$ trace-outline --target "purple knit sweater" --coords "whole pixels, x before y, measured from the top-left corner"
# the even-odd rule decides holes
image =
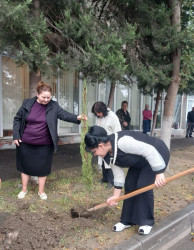
[[[22,138],[22,142],[34,145],[45,145],[52,144],[52,141],[48,127],[46,119],[46,109],[47,105],[43,105],[38,103],[39,102],[35,102],[31,109],[29,116],[28,116],[26,121],[26,125]]]

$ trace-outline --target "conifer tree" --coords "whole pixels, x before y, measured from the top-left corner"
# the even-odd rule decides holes
[[[151,94],[153,90],[168,91],[165,109],[165,116],[168,121],[168,130],[170,130],[173,115],[174,99],[181,86],[182,90],[192,90],[194,70],[193,63],[193,36],[194,30],[187,24],[193,24],[193,20],[187,17],[193,15],[193,0],[160,0],[156,1],[150,0],[121,0],[111,0],[107,1],[95,0],[88,1],[84,0],[55,0],[39,0],[40,15],[36,16],[33,11],[34,2],[38,0],[0,0],[0,51],[6,53],[14,55],[19,63],[27,63],[32,70],[41,69],[42,73],[49,67],[82,71],[84,77],[93,81],[102,80],[106,77],[112,82],[112,91],[116,81],[128,84],[133,84],[132,77],[136,77],[139,90],[145,94]],[[182,23],[173,22],[174,11],[179,6]],[[175,84],[171,84],[173,79],[178,79],[180,75],[184,80],[181,85],[180,80]],[[179,54],[178,60],[174,60],[177,52]],[[170,136],[169,132],[167,141],[169,145]],[[179,30],[181,24],[183,30]],[[180,51],[182,48],[182,60]],[[171,105],[168,100],[172,101]]]
[[[88,206],[89,194],[92,188],[93,180],[92,160],[92,154],[87,152],[85,149],[85,144],[84,140],[85,136],[88,131],[88,121],[87,121],[83,119],[81,121],[81,139],[80,150],[82,161],[82,170],[83,180],[86,192],[87,192],[87,208],[88,210]],[[82,99],[82,112],[85,114],[87,114],[87,88],[86,79],[83,80]]]
[[[120,24],[126,22],[132,24],[137,27],[135,45],[131,44],[126,44],[124,51],[124,55],[128,66],[126,71],[129,77],[136,76],[139,90],[145,94],[152,94],[153,89],[158,93],[163,91],[167,92],[164,111],[162,137],[166,143],[170,148],[171,127],[173,120],[173,115],[176,96],[180,86],[185,89],[192,88],[193,77],[194,73],[192,52],[193,50],[193,29],[189,29],[190,32],[186,32],[185,28],[193,21],[187,18],[193,16],[194,7],[191,0],[185,0],[181,1],[177,0],[155,1],[149,0],[142,1],[138,0],[110,1],[93,0],[92,2],[99,17],[103,20],[115,21]],[[183,49],[182,66],[180,63],[181,57],[180,50]],[[180,75],[184,78],[184,84],[180,85],[181,80]],[[183,22],[180,21],[181,14],[183,17]],[[180,28],[182,25],[182,31]]]

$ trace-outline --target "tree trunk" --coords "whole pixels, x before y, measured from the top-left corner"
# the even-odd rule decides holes
[[[111,110],[113,103],[114,99],[114,95],[116,83],[114,81],[111,85],[109,96],[108,103],[107,107],[108,106]]]
[[[165,142],[169,149],[170,149],[171,129],[173,121],[174,109],[175,102],[179,87],[180,79],[180,65],[181,49],[177,48],[174,52],[172,56],[173,71],[172,74],[172,81],[168,89],[167,94],[165,98],[164,108],[164,112],[162,124],[161,139]],[[177,30],[177,34],[180,30],[180,1],[178,0],[168,0],[170,8],[172,8],[172,26],[174,26]]]
[[[33,12],[34,16],[39,17],[40,15],[40,1],[38,0],[33,0],[33,8],[34,6]]]
[[[29,86],[29,97],[33,97],[36,96],[37,92],[36,89],[36,85],[41,79],[41,77],[40,72],[36,73],[38,72],[30,71]]]
[[[156,125],[158,111],[159,103],[161,99],[161,90],[159,89],[158,88],[156,100],[154,113],[152,127],[151,132],[151,136],[155,135],[154,134],[155,129]]]

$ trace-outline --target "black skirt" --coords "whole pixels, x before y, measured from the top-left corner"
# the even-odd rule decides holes
[[[16,160],[17,170],[18,170],[22,173],[26,174],[26,175],[42,177],[49,175],[51,171],[52,162],[54,149],[53,145],[33,145],[24,143],[20,143],[20,147],[16,146]]]

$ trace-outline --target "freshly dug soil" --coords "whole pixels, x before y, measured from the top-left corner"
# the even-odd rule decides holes
[[[17,187],[20,182],[19,180],[14,181],[9,184],[3,181],[0,193],[0,250],[8,249],[13,250],[41,250],[45,249],[49,250],[53,249],[57,250],[68,249],[88,249],[109,249],[115,245],[129,238],[137,233],[137,226],[125,230],[119,233],[112,232],[111,227],[119,221],[122,207],[122,201],[117,207],[111,208],[107,207],[92,214],[87,218],[82,217],[76,218],[72,218],[70,212],[71,208],[81,211],[86,208],[86,197],[83,184],[81,180],[81,166],[77,167],[56,171],[55,175],[48,178],[46,186],[48,197],[48,201],[40,201],[37,192],[37,185],[33,184],[29,184],[29,192],[24,200],[18,200],[17,195],[20,191]],[[154,190],[155,198],[155,222],[157,226],[163,218],[185,207],[189,204],[193,202],[193,184],[194,176],[191,174],[169,183],[164,187]],[[193,159],[194,145],[194,139],[188,139],[174,139],[171,150],[171,157],[169,169],[166,173],[166,177],[174,175],[190,168],[194,167]],[[101,177],[101,171],[96,170],[94,181],[95,185],[90,194],[90,199],[89,207],[104,202],[112,194],[112,190],[107,190],[105,185],[99,184],[98,181]]]

